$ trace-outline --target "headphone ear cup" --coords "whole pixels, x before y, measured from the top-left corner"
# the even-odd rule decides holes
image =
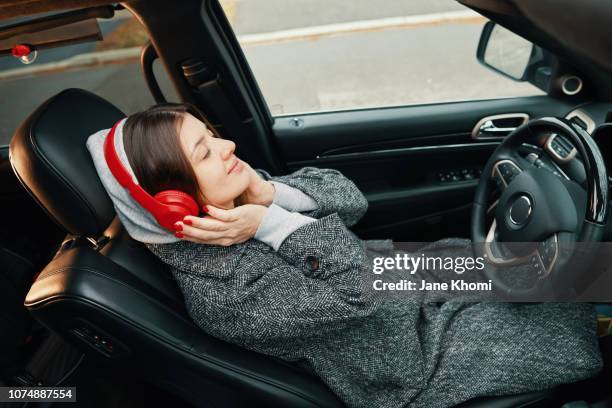
[[[166,212],[158,220],[162,226],[168,229],[173,230],[174,223],[178,221],[182,221],[184,217],[188,215],[197,216],[199,213],[199,207],[195,199],[187,193],[177,190],[166,190],[155,194],[154,198],[161,204],[165,206]]]

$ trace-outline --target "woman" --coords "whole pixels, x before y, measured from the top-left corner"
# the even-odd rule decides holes
[[[366,213],[368,203],[357,187],[337,170],[306,167],[286,176],[272,177],[264,171],[256,171],[234,155],[235,143],[220,138],[204,118],[188,105],[164,105],[134,114],[118,126],[114,144],[124,165],[150,195],[167,188],[183,190],[196,198],[208,216],[188,216],[176,224],[174,233],[163,228],[119,186],[105,164],[102,148],[108,129],[92,134],[87,143],[99,174],[128,233],[170,266],[185,298],[188,311],[195,322],[210,335],[259,352],[295,362],[313,371],[350,407],[450,406],[477,396],[513,394],[548,388],[594,376],[602,366],[595,330],[596,322],[593,307],[586,304],[533,304],[432,302],[424,292],[382,293],[371,290],[372,256],[394,248],[391,241],[362,241],[348,229]],[[436,242],[426,250],[444,249],[446,255],[470,256],[469,241],[456,239]],[[391,279],[403,276],[400,270],[384,272]]]

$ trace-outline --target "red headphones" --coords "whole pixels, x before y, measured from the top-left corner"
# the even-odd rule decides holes
[[[112,128],[105,139],[104,150],[105,158],[109,168],[114,176],[121,185],[128,190],[132,197],[148,211],[152,214],[161,226],[169,230],[174,231],[174,223],[178,221],[182,221],[185,216],[190,215],[196,216],[199,215],[199,207],[195,199],[187,193],[177,190],[167,190],[159,192],[153,197],[135,182],[129,173],[122,164],[115,149],[114,140],[114,135],[116,128],[121,121],[119,121]]]

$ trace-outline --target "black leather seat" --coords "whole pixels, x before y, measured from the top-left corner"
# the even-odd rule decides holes
[[[88,136],[97,130],[109,127],[125,115],[110,103],[86,91],[71,88],[49,99],[27,118],[17,131],[10,144],[10,159],[18,178],[31,195],[68,234],[61,248],[53,259],[37,277],[26,298],[25,305],[35,318],[84,349],[94,358],[119,370],[128,370],[141,378],[170,391],[199,406],[342,407],[342,403],[316,376],[297,366],[220,341],[206,334],[191,321],[185,309],[182,297],[167,267],[148,251],[145,246],[129,237],[116,217],[112,203],[99,180],[85,143]],[[545,393],[485,400],[489,402],[497,401],[501,407],[540,401]]]

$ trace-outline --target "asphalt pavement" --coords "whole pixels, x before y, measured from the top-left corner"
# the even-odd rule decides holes
[[[236,2],[236,9],[233,26],[235,32],[239,35],[250,34],[329,24],[403,16],[437,13],[441,12],[465,10],[467,8],[453,0],[289,0],[230,0]]]
[[[277,115],[304,112],[403,105],[476,99],[484,99],[541,94],[540,90],[528,83],[517,82],[502,76],[481,65],[476,59],[476,50],[483,23],[477,24],[450,24],[404,29],[390,29],[379,31],[354,33],[326,38],[265,45],[255,45],[245,49],[246,56],[273,114]]]

